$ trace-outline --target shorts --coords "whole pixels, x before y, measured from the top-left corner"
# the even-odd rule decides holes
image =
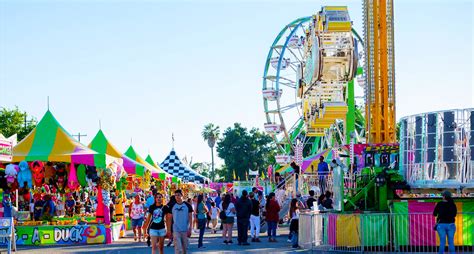
[[[143,225],[144,220],[143,218],[137,219],[133,219],[133,217],[131,221],[132,223],[132,227],[142,227]]]
[[[227,224],[233,224],[234,222],[234,218],[233,216],[229,217],[230,216],[226,217],[225,221],[224,219],[222,223]]]
[[[150,229],[149,231],[149,235],[152,237],[162,237],[166,236],[166,229]]]

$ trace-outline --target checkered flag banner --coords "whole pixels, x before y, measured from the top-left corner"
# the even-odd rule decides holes
[[[206,178],[193,170],[184,165],[177,155],[173,148],[170,153],[160,165],[160,167],[168,173],[181,179],[185,182],[195,182],[204,183],[205,180],[207,180]]]

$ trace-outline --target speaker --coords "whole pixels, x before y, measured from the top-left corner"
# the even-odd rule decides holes
[[[415,163],[421,163],[422,155],[422,118],[421,116],[417,116],[415,119]]]

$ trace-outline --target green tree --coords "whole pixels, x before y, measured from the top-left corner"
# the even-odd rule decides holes
[[[232,181],[234,173],[235,171],[236,180],[245,180],[249,169],[261,172],[265,172],[266,167],[274,162],[274,156],[277,148],[273,145],[271,137],[254,128],[249,131],[238,123],[235,123],[233,127],[229,127],[224,131],[222,139],[217,144],[217,148],[218,156],[224,160],[227,171],[224,175],[224,181]]]
[[[205,125],[203,130],[202,132],[202,136],[205,141],[207,141],[208,145],[211,149],[211,159],[212,157],[211,168],[212,176],[214,177],[215,176],[214,163],[214,147],[217,140],[220,134],[220,130],[219,126],[215,126],[214,124],[210,123],[206,125]],[[216,179],[212,178],[211,178],[213,182]]]
[[[197,163],[192,163],[189,167],[203,176],[209,178],[212,174],[210,171],[210,167],[209,163],[205,162],[195,162]]]
[[[19,110],[17,106],[13,109],[1,108],[0,113],[0,133],[7,137],[12,135],[17,134],[17,138],[19,141],[26,137],[36,126],[37,122],[35,118],[28,116],[28,114]]]
[[[215,170],[216,174],[215,176],[216,182],[225,182],[227,178],[228,179],[232,179],[232,171],[228,170],[228,169],[224,163],[223,165]]]

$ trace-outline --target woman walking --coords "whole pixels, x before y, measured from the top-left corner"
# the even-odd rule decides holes
[[[134,235],[134,240],[137,241],[137,235],[138,237],[138,241],[141,242],[142,238],[142,229],[144,217],[144,206],[140,199],[140,195],[135,195],[134,200],[131,204],[130,206],[129,213],[129,217],[131,218],[132,224],[132,228]]]
[[[152,254],[155,254],[158,248],[160,254],[164,254],[164,238],[167,232],[165,227],[166,213],[169,213],[168,207],[163,204],[163,198],[162,194],[158,193],[154,197],[155,201],[154,204],[150,205],[147,218],[145,224],[145,228],[149,228],[149,234],[151,238]],[[147,235],[147,233],[144,234]]]
[[[454,239],[454,235],[456,230],[455,222],[455,218],[457,214],[457,209],[455,204],[449,191],[444,191],[442,194],[443,200],[440,202],[438,202],[434,210],[433,214],[436,218],[437,223],[435,227],[440,239],[440,245],[438,253],[444,253],[446,241],[446,236],[448,240],[448,247],[449,253],[455,253]]]
[[[225,218],[222,217],[224,216],[220,216],[222,221],[221,222],[223,225],[223,230],[222,235],[224,240],[224,244],[231,244],[233,243],[232,238],[232,229],[234,222],[234,218],[236,211],[234,204],[231,201],[231,196],[228,194],[226,194],[220,208],[221,210],[221,214],[225,214]]]
[[[299,216],[300,210],[299,212],[300,207],[298,205],[298,199],[295,198],[291,200],[289,212],[289,217],[291,218],[290,225],[290,231],[292,246],[292,248],[298,248],[298,242]]]
[[[196,214],[198,222],[199,236],[198,244],[198,248],[205,248],[203,245],[203,234],[204,236],[206,226],[208,209],[204,201],[204,198],[202,194],[199,194],[197,200],[197,209]]]
[[[276,200],[275,195],[275,193],[271,192],[268,196],[266,204],[266,219],[268,226],[268,232],[269,242],[277,242],[276,237],[276,232],[277,224],[279,220],[279,216],[280,206]]]

